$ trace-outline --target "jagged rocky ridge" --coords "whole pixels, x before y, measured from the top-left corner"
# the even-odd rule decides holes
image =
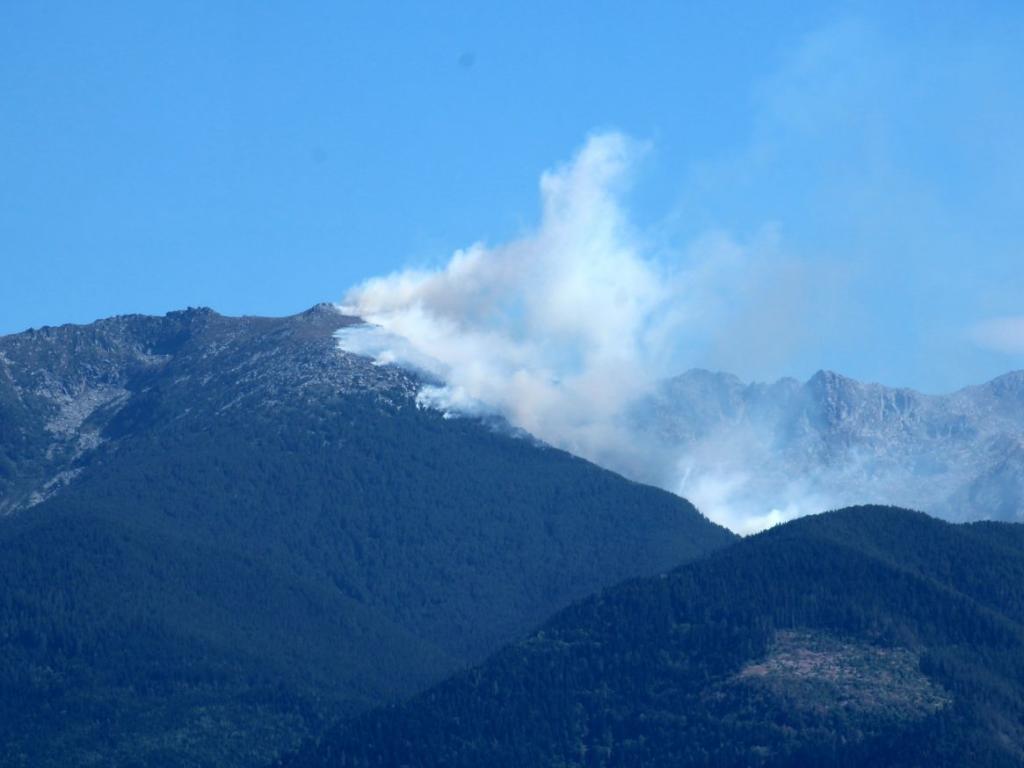
[[[763,524],[829,508],[864,502],[890,503],[913,507],[950,520],[1019,520],[1024,514],[1024,372],[1009,373],[985,384],[940,396],[864,383],[822,370],[805,383],[785,378],[773,384],[746,384],[730,374],[693,370],[668,381],[631,414],[639,431],[652,439],[659,453],[669,459],[644,479],[680,492],[718,520],[754,520]]]
[[[199,409],[211,417],[233,409],[273,406],[281,396],[311,403],[325,392],[372,392],[393,403],[415,393],[417,381],[394,367],[372,366],[353,356],[334,353],[330,336],[335,329],[361,321],[340,315],[331,304],[322,304],[291,318],[226,318],[205,307],[172,312],[163,317],[136,315],[120,316],[85,325],[48,326],[0,338],[0,515],[40,503],[76,477],[96,449],[106,443],[110,449],[132,429],[126,421],[146,402],[174,391],[196,390],[203,394],[178,417]]]

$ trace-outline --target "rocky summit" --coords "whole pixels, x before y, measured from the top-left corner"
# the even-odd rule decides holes
[[[236,409],[268,409],[284,400],[307,403],[326,393],[369,391],[391,401],[412,391],[416,383],[397,369],[370,365],[363,358],[335,353],[332,332],[360,320],[340,314],[331,304],[321,304],[291,318],[225,317],[207,308],[192,308],[157,317],[127,314],[89,324],[39,328],[0,338],[0,514],[36,505],[75,479],[102,445],[109,451],[141,424],[145,414],[158,419],[154,405],[187,394],[189,403],[175,418],[213,418]]]

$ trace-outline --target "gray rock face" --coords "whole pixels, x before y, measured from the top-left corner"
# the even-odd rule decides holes
[[[664,383],[658,392],[637,406],[632,415],[636,427],[657,446],[657,451],[670,458],[650,479],[688,497],[714,519],[748,530],[809,512],[856,503],[888,503],[917,508],[951,520],[1024,520],[1024,372],[1013,372],[981,385],[939,397],[857,381],[823,370],[803,384],[788,378],[772,384],[746,384],[730,374],[693,370]]]
[[[419,383],[395,367],[373,366],[368,360],[339,351],[331,335],[336,329],[362,321],[340,314],[332,305],[322,304],[289,318],[228,318],[204,308],[172,312],[163,317],[133,315],[110,318],[83,326],[44,327],[0,338],[0,516],[38,504],[75,479],[91,454],[101,446],[114,449],[129,420],[143,418],[151,394],[172,388],[191,389],[193,416],[211,419],[234,408],[270,407],[283,398],[299,403],[325,391],[375,390],[383,397],[402,398],[413,395]]]

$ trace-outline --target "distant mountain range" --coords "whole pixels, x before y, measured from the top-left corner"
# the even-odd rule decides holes
[[[227,318],[207,309],[106,319],[86,326],[43,328],[0,338],[0,625],[0,764],[7,766],[263,765],[336,719],[413,693],[522,636],[559,608],[622,579],[658,573],[735,540],[677,496],[632,482],[558,450],[515,435],[498,420],[454,419],[416,405],[417,377],[338,350],[333,332],[356,321],[323,304],[289,318]]]
[[[523,640],[403,704],[380,709],[351,720],[282,762],[288,768],[367,767],[466,768],[668,766],[1019,766],[1024,764],[1024,526],[1002,523],[951,524],[895,508],[860,507],[802,519],[749,538],[660,577],[629,581],[566,609]]]
[[[668,381],[631,412],[635,429],[655,446],[654,452],[662,457],[643,478],[684,495],[717,520],[737,524],[747,520],[759,527],[810,512],[870,501],[916,508],[950,520],[1020,520],[1024,514],[1024,372],[1009,373],[985,384],[942,396],[858,382],[831,372],[820,371],[804,384],[788,378],[772,384],[746,384],[730,374],[693,370]]]

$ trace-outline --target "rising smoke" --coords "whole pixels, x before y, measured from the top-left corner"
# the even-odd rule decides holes
[[[541,175],[542,220],[534,232],[511,242],[493,246],[478,243],[455,253],[445,265],[435,270],[408,270],[369,280],[348,292],[342,310],[363,318],[372,325],[345,331],[339,338],[344,349],[428,371],[445,385],[425,388],[420,398],[430,406],[458,413],[493,411],[545,441],[632,477],[684,494],[713,519],[745,532],[809,510],[804,508],[770,509],[747,497],[744,470],[732,461],[726,475],[692,471],[708,448],[694,444],[672,454],[637,426],[631,411],[665,379],[693,365],[744,354],[753,357],[780,347],[787,335],[780,323],[795,323],[794,302],[784,288],[800,278],[799,263],[779,258],[777,236],[770,228],[745,244],[724,233],[710,233],[679,252],[667,251],[633,226],[621,200],[633,169],[646,147],[616,132],[591,136],[571,162]],[[784,313],[773,312],[773,296],[785,296]]]

